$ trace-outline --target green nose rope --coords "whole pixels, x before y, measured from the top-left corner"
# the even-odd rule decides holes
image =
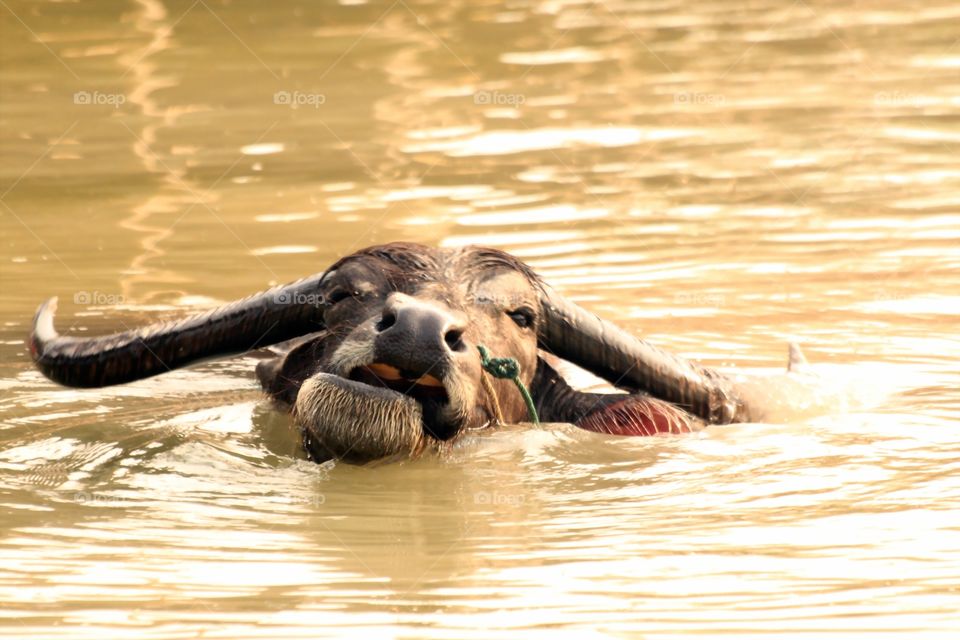
[[[520,378],[520,363],[514,358],[491,358],[485,346],[479,344],[477,347],[480,354],[482,369],[495,378],[512,380],[519,390],[526,404],[530,419],[535,424],[539,424],[539,417],[529,392]]]

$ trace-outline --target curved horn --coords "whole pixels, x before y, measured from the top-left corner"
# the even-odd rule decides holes
[[[541,299],[544,317],[539,330],[541,347],[617,385],[631,386],[679,406],[712,423],[742,422],[749,419],[747,409],[734,391],[732,382],[717,372],[655,347],[585,310],[544,285]]]
[[[98,337],[82,338],[59,335],[54,328],[53,321],[57,298],[52,298],[40,306],[35,317],[29,344],[32,357],[39,370],[51,380],[72,387],[98,387],[124,383],[162,373],[202,359],[234,354],[273,344],[322,329],[322,310],[319,290],[324,274],[317,274],[184,319]]]

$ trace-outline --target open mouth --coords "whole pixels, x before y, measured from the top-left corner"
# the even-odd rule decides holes
[[[396,367],[381,362],[356,367],[345,376],[320,371],[305,380],[297,396],[294,413],[303,432],[305,447],[313,458],[320,461],[336,458],[360,464],[396,456],[405,457],[437,449],[446,441],[450,441],[463,430],[466,419],[448,392],[449,387],[434,375],[413,375]]]
[[[373,387],[388,389],[410,398],[418,403],[421,409],[424,433],[438,440],[447,440],[456,435],[460,425],[452,419],[449,395],[443,383],[433,375],[427,374],[418,375],[384,363],[372,363],[352,370],[346,378]]]

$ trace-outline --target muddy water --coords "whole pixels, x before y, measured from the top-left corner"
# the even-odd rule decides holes
[[[7,1],[0,9],[2,24],[0,259],[0,636],[23,638],[323,637],[662,637],[672,635],[823,637],[950,637],[960,625],[960,374],[960,168],[960,8],[953,2],[456,2],[189,2],[54,3]],[[452,246],[481,241],[524,257],[560,290],[640,335],[717,367],[774,373],[784,366],[787,341],[800,341],[825,381],[828,414],[790,422],[712,428],[693,436],[649,440],[602,437],[564,428],[506,430],[475,441],[451,458],[369,468],[315,466],[301,458],[290,422],[262,401],[247,357],[215,362],[120,388],[79,392],[54,386],[31,369],[23,342],[33,310],[44,297],[60,295],[59,328],[76,334],[104,332],[195,311],[318,270],[356,247],[398,239]]]

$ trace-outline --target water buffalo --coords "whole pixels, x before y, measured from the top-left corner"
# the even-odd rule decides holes
[[[590,431],[637,436],[690,430],[703,424],[749,421],[753,410],[726,376],[659,349],[594,316],[554,291],[520,260],[500,250],[480,247],[441,249],[408,243],[393,243],[364,249],[341,259],[324,272],[188,318],[101,337],[83,338],[58,336],[53,325],[55,298],[39,308],[30,339],[31,354],[40,371],[55,382],[74,387],[100,387],[141,379],[201,360],[283,343],[280,354],[259,364],[256,372],[267,394],[293,410],[309,455],[316,460],[335,458],[358,462],[445,448],[466,430],[528,420],[528,408],[513,381],[486,377],[477,348],[483,344],[493,356],[514,358],[542,421],[572,423]],[[568,361],[602,377],[625,393],[576,392],[558,372],[553,358]]]

